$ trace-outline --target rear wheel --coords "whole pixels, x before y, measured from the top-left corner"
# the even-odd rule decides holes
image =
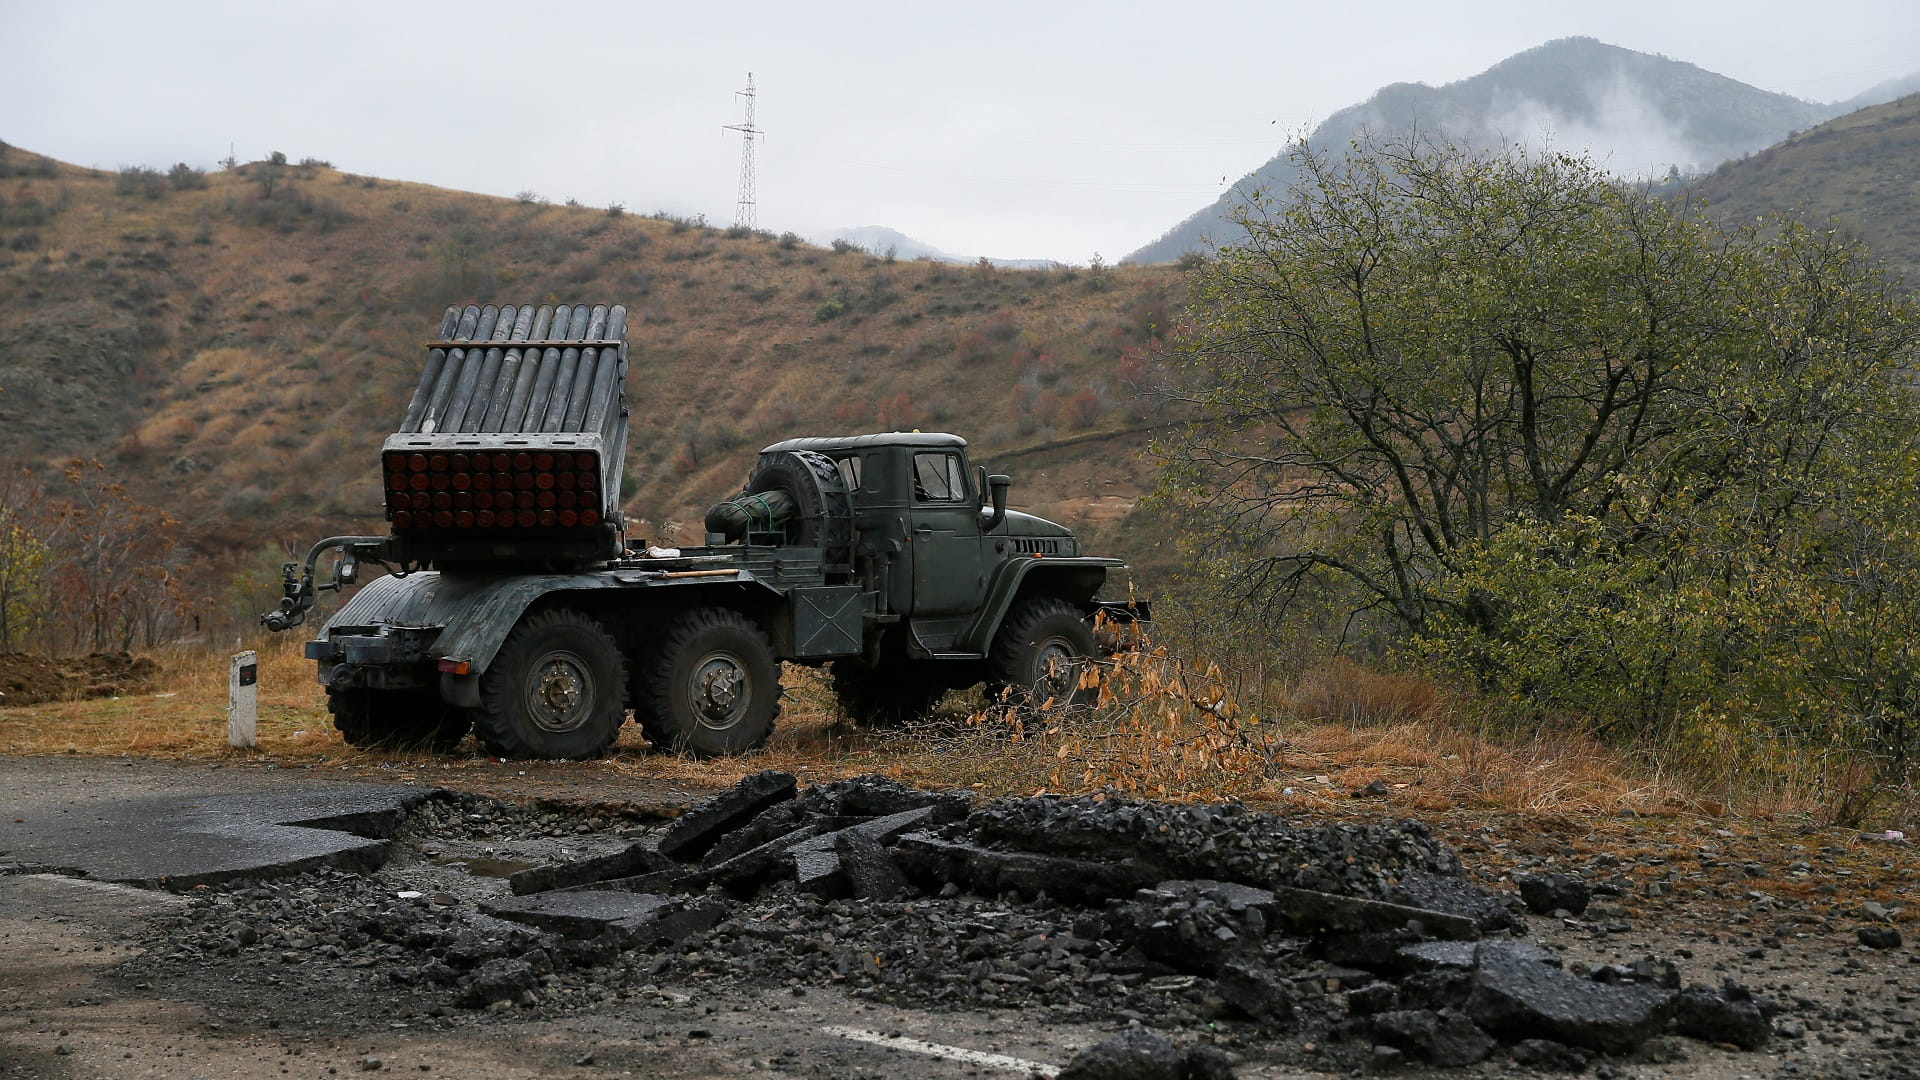
[[[612,637],[594,619],[573,610],[556,609],[529,615],[511,632],[480,681],[481,708],[475,717],[477,732],[488,752],[507,758],[587,759],[605,755],[624,719],[624,659]]]
[[[998,684],[1007,703],[1016,707],[1031,708],[1089,705],[1095,698],[1095,691],[1079,686],[1097,647],[1092,630],[1076,606],[1060,598],[1042,596],[1025,600],[1008,615],[994,641],[990,657],[990,684]]]
[[[426,749],[440,754],[452,750],[472,728],[472,719],[465,710],[444,704],[432,687],[397,690],[377,690],[360,687],[328,689],[328,710],[347,745],[371,749]]]
[[[830,669],[834,692],[842,710],[853,722],[870,727],[887,727],[917,722],[930,714],[949,689],[930,664],[903,660],[868,668],[848,659],[833,662]]]
[[[728,608],[703,608],[689,612],[670,624],[650,664],[647,710],[642,719],[650,740],[668,749],[698,758],[744,753],[761,745],[769,738],[779,711],[779,667],[767,638],[749,618]]]

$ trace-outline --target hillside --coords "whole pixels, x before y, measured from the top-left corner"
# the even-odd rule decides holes
[[[1920,231],[1915,228],[1916,177],[1920,177],[1920,95],[1856,111],[1792,137],[1751,157],[1725,164],[1691,186],[1691,193],[1704,198],[1715,215],[1730,221],[1749,221],[1764,215],[1802,213],[1816,220],[1832,219],[1869,242],[1876,252],[1913,280],[1920,281]]]
[[[1394,137],[1416,132],[1479,149],[1549,139],[1556,148],[1588,152],[1621,174],[1659,174],[1676,165],[1683,171],[1700,171],[1771,144],[1832,116],[1832,108],[1759,89],[1686,63],[1577,37],[1554,41],[1506,59],[1478,75],[1437,88],[1412,82],[1385,87],[1364,103],[1336,112],[1306,137],[1309,147],[1336,152],[1361,136]],[[1297,178],[1285,150],[1158,239],[1126,257],[1129,263],[1170,262],[1187,252],[1204,249],[1208,239],[1231,243],[1237,231],[1229,216],[1255,189],[1286,190]]]
[[[8,147],[0,164],[0,330],[0,457],[42,469],[73,456],[99,459],[140,498],[181,519],[194,554],[180,572],[207,577],[329,534],[383,529],[375,454],[416,385],[422,350],[447,302],[602,300],[630,307],[632,430],[626,507],[649,538],[697,543],[701,510],[741,481],[757,447],[785,436],[852,430],[949,429],[973,438],[983,460],[1013,471],[1015,505],[1096,527],[1124,513],[1148,480],[1135,452],[1156,417],[1128,382],[1142,362],[1121,355],[1162,332],[1181,295],[1178,275],[1161,268],[1021,271],[904,261],[818,249],[785,237],[524,198],[500,199],[340,172],[321,163],[254,163],[221,173],[83,170]]]

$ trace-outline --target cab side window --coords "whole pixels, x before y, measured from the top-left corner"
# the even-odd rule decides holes
[[[966,488],[958,454],[928,452],[914,454],[914,493],[917,502],[960,502],[966,500]]]
[[[861,459],[855,455],[843,458],[837,459],[835,463],[841,476],[843,485],[849,492],[859,491],[861,487],[862,465]]]

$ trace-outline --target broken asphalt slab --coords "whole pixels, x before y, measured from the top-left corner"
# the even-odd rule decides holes
[[[509,887],[515,895],[523,895],[586,886],[616,878],[630,878],[677,868],[674,862],[646,844],[632,844],[623,849],[605,856],[560,864],[536,866],[509,875]]]
[[[179,890],[241,878],[280,878],[326,867],[365,871],[386,862],[389,838],[413,808],[437,794],[439,789],[338,784],[252,794],[196,793],[91,797],[78,806],[20,807],[0,819],[0,872],[29,870],[72,875],[131,885]]]
[[[624,948],[660,942],[673,943],[711,928],[727,914],[727,905],[710,898],[680,898],[629,892],[579,889],[512,898],[480,905],[482,913],[581,939],[610,935]]]
[[[770,769],[748,777],[731,789],[702,803],[678,817],[660,838],[657,845],[658,853],[676,859],[687,860],[699,858],[724,835],[743,825],[768,808],[796,797],[797,779],[791,774]]]

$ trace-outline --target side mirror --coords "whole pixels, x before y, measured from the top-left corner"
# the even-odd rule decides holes
[[[1004,474],[994,474],[986,478],[986,484],[990,493],[991,507],[987,517],[981,522],[981,531],[988,531],[998,526],[1004,521],[1007,509],[1008,493],[1012,482],[1010,477]]]

